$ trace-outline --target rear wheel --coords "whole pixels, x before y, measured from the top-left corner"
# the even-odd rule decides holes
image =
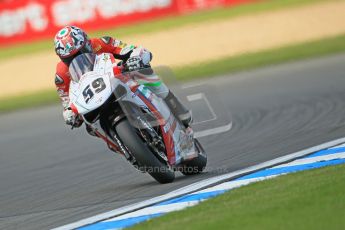
[[[173,170],[168,166],[166,162],[163,162],[157,158],[147,145],[139,136],[139,135],[126,119],[121,120],[115,127],[117,133],[123,143],[128,149],[134,157],[138,163],[140,170],[147,172],[157,181],[160,183],[170,183],[175,179],[175,175]]]
[[[205,168],[207,163],[207,156],[205,151],[200,143],[197,139],[194,139],[196,149],[198,152],[199,153],[197,157],[191,160],[184,162],[182,166],[180,167],[180,171],[185,175],[193,175],[201,173]]]

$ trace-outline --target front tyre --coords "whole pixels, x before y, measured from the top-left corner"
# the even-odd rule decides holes
[[[200,143],[197,139],[194,139],[196,149],[198,152],[198,156],[195,158],[191,160],[184,162],[182,166],[180,168],[181,173],[185,175],[193,175],[201,173],[205,168],[207,163],[207,156],[205,151]]]
[[[171,182],[175,179],[175,175],[173,170],[167,165],[158,159],[154,154],[139,136],[134,128],[130,124],[127,119],[123,119],[118,123],[116,124],[115,129],[118,135],[123,143],[128,149],[134,157],[143,171],[147,172],[157,181],[162,184]]]

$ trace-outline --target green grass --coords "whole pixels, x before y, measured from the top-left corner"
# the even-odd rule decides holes
[[[327,0],[267,0],[263,1],[259,1],[253,4],[247,4],[234,7],[216,9],[204,11],[178,17],[172,16],[159,20],[153,21],[149,21],[135,25],[122,27],[115,29],[103,30],[91,33],[89,34],[93,37],[98,37],[108,35],[116,37],[121,39],[121,38],[129,35],[149,33],[173,28],[194,23],[199,23],[214,20],[221,20],[225,18],[237,17],[238,16],[282,9],[282,8],[298,6],[306,4],[310,4]],[[33,53],[46,50],[51,50],[53,53],[53,44],[52,39],[14,46],[6,48],[1,48],[0,57],[0,61],[29,53]]]
[[[198,78],[216,76],[216,75],[232,73],[238,71],[252,69],[258,67],[309,58],[342,52],[345,52],[345,35],[335,37],[286,47],[255,53],[250,53],[238,56],[221,59],[189,66],[181,67],[174,70],[177,78],[182,81],[192,80]],[[12,111],[17,109],[43,105],[47,104],[51,104],[58,101],[55,90],[48,90],[35,93],[0,99],[0,113]]]
[[[273,179],[248,185],[234,190],[190,208],[181,211],[168,214],[159,218],[153,219],[133,227],[132,229],[149,230],[160,229],[168,230],[177,228],[194,230],[213,229],[239,229],[244,230],[249,229],[262,230],[289,229],[298,230],[311,229],[315,230],[334,229],[344,229],[345,223],[345,165],[339,165],[314,170],[291,174]]]
[[[16,96],[0,99],[0,113],[9,112],[14,110],[27,108],[34,107],[51,104],[55,103],[59,101],[58,96],[55,90],[45,90],[34,93],[24,94]]]

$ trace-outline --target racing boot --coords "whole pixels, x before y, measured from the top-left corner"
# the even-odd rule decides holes
[[[179,100],[169,89],[160,79],[158,75],[155,74],[151,68],[149,68],[141,71],[142,76],[141,77],[137,75],[138,80],[147,87],[154,93],[159,97],[163,99],[170,109],[176,118],[178,118],[186,128],[189,127],[192,121],[192,117],[191,113]]]
[[[170,90],[168,94],[165,98],[163,98],[166,103],[171,110],[174,115],[181,121],[186,128],[189,127],[192,122],[192,116],[191,111],[186,108],[179,100]]]

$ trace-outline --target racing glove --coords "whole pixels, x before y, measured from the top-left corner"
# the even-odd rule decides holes
[[[80,127],[82,125],[82,121],[79,116],[80,115],[75,114],[69,106],[67,109],[63,111],[63,116],[66,124],[71,126],[74,127]]]
[[[127,69],[130,71],[135,71],[140,69],[144,67],[144,65],[140,56],[133,56],[135,57],[130,57],[127,61],[125,65],[126,65]]]

